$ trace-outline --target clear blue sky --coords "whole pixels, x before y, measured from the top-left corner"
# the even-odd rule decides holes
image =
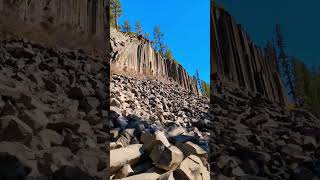
[[[290,56],[296,56],[310,67],[320,64],[320,44],[319,46],[320,38],[320,31],[319,14],[320,0],[314,0],[303,1],[299,0],[269,0],[265,1],[243,0],[217,0],[218,3],[223,5],[225,9],[229,12],[236,18],[237,22],[241,24],[245,27],[251,38],[253,40],[259,45],[263,45],[275,35],[275,24],[279,23],[282,27],[283,32],[287,47],[287,51]]]
[[[194,75],[197,68],[199,70],[200,78],[209,83],[210,81],[210,12],[210,0],[204,0],[199,1],[189,0],[163,0],[159,1],[145,0],[121,0],[123,13],[119,20],[119,24],[123,24],[124,20],[129,20],[133,29],[136,21],[140,21],[144,32],[148,32],[152,38],[153,34],[153,30],[154,26],[159,25],[161,29],[165,34],[164,40],[168,45],[172,51],[174,56],[190,75]]]

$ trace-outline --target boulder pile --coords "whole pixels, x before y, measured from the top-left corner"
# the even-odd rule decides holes
[[[91,55],[80,50],[74,50],[49,48],[43,45],[21,40],[0,41],[0,151],[1,167],[7,167],[6,171],[0,171],[1,179],[17,177],[22,178],[26,176],[31,179],[60,179],[73,177],[77,179],[105,179],[107,170],[107,163],[108,129],[106,124],[102,119],[107,115],[105,107],[106,101],[106,94],[103,71],[104,67],[103,57]]]
[[[211,131],[210,146],[210,163],[211,175],[213,179],[224,180],[283,180],[288,179],[293,180],[320,179],[320,120],[307,111],[299,109],[286,110],[259,95],[235,88],[225,88],[219,93],[212,96],[211,104],[212,108],[213,120],[208,127]]]
[[[209,98],[198,96],[191,92],[186,90],[176,83],[165,83],[155,80],[118,75],[113,75],[111,79],[110,116],[110,169],[111,179],[138,180],[174,180],[210,180],[208,157],[209,153],[208,137],[210,135],[206,126],[209,124],[211,117],[209,113]]]

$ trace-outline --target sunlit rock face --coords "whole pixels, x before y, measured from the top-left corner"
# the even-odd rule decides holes
[[[198,93],[197,84],[195,79],[191,77],[181,65],[176,63],[172,60],[165,59],[162,55],[158,54],[153,48],[151,42],[140,36],[130,34],[126,34],[119,32],[115,29],[111,29],[111,68],[113,69],[133,72],[138,74],[142,74],[158,78],[170,79],[175,81],[181,86],[186,89],[191,91],[194,93]]]
[[[1,30],[6,32],[1,32],[2,35],[13,35],[34,40],[40,40],[44,42],[55,44],[70,46],[78,48],[89,47],[105,50],[106,46],[106,28],[107,30],[106,13],[107,1],[101,0],[0,0],[0,22]]]
[[[213,84],[223,84],[229,86],[241,87],[248,91],[257,92],[273,102],[277,102],[285,105],[287,101],[284,93],[284,89],[277,70],[275,57],[273,56],[266,57],[264,54],[262,49],[258,47],[251,41],[246,32],[240,25],[236,23],[233,17],[226,11],[212,4],[211,9],[211,19],[210,23],[211,27],[211,79]]]

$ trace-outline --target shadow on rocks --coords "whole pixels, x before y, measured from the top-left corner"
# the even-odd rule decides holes
[[[0,180],[94,180],[94,178],[90,176],[77,167],[63,166],[53,173],[51,177],[44,177],[46,176],[38,177],[31,177],[27,176],[31,173],[32,169],[31,168],[26,166],[22,163],[20,162],[18,158],[8,153],[0,153]]]
[[[28,176],[32,169],[22,164],[16,157],[11,155],[7,153],[0,153],[0,180],[21,180]]]
[[[58,170],[54,172],[52,176],[52,180],[93,180],[95,179],[91,177],[85,173],[79,168],[75,167],[63,166]]]

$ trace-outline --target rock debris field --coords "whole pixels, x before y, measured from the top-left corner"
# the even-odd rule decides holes
[[[308,180],[320,179],[320,151],[319,147],[320,137],[320,121],[306,110],[284,110],[276,104],[272,103],[256,94],[243,91],[237,89],[225,88],[221,95],[213,95],[212,112],[214,117],[208,128],[211,130],[210,147],[211,154],[210,158],[211,174],[213,179],[224,180],[234,180],[238,179],[245,180]]]
[[[96,179],[105,179],[107,171],[107,163],[108,129],[102,118],[108,114],[103,108],[107,101],[104,84],[103,69],[103,58],[91,56],[81,51],[73,51],[66,49],[52,49],[42,45],[20,40],[0,41],[0,162],[0,179],[20,179],[24,177],[28,179],[54,180],[71,178],[83,180]]]
[[[209,98],[198,96],[186,91],[175,83],[165,84],[159,81],[147,79],[140,79],[128,76],[117,75],[113,75],[111,80],[110,123],[110,169],[111,179],[138,180],[154,180],[158,179],[165,180],[173,179],[182,180],[210,180],[208,157],[209,153],[208,139],[209,135],[206,127],[210,120],[209,107]]]

